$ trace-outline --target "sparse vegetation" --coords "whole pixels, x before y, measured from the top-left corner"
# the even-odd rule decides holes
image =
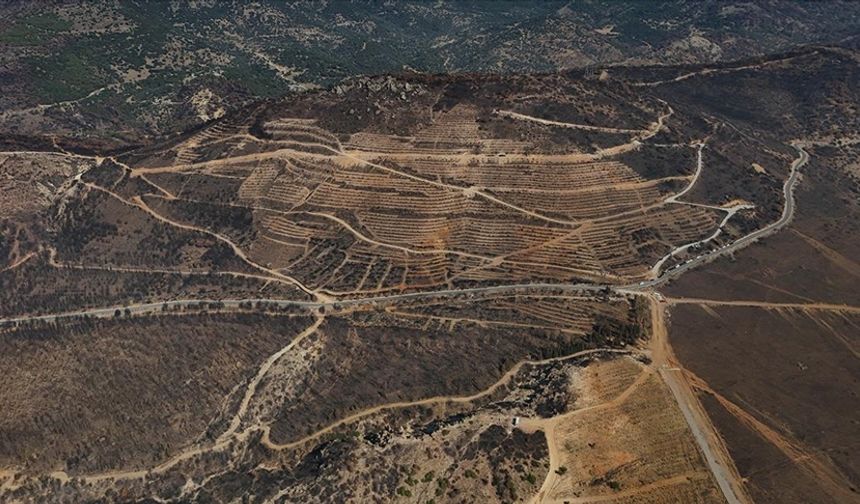
[[[528,502],[539,490],[546,501],[626,499],[632,502],[716,502],[721,491],[706,463],[710,440],[724,439],[730,451],[749,445],[744,460],[781,468],[781,475],[739,464],[753,495],[844,502],[856,467],[839,441],[851,435],[831,419],[851,417],[850,404],[827,396],[852,390],[850,339],[856,283],[858,87],[858,57],[848,3],[843,17],[823,16],[833,8],[819,3],[769,11],[735,3],[678,5],[674,9],[604,4],[325,4],[182,2],[162,5],[134,1],[11,5],[0,32],[4,55],[0,171],[0,501],[91,502]],[[727,360],[731,339],[762,330],[734,331],[753,318],[744,310],[767,310],[785,335],[763,358],[752,340],[743,343],[749,354]],[[794,186],[799,209],[784,233],[763,238],[744,252],[724,249],[780,218]],[[734,62],[727,59],[803,40],[842,40]],[[799,138],[814,160],[785,186]],[[695,262],[669,287],[660,273]],[[673,341],[667,341],[662,307],[671,306]],[[721,306],[720,301],[761,298],[757,306]],[[698,418],[699,399],[721,432]],[[794,387],[790,398],[773,387],[784,380]]]

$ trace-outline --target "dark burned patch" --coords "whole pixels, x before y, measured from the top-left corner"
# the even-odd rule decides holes
[[[153,197],[144,197],[144,201],[158,213],[172,219],[227,236],[236,244],[245,247],[257,237],[259,225],[255,226],[254,212],[251,208],[222,205],[219,201],[207,202],[180,200],[170,200]]]
[[[125,169],[118,164],[110,160],[105,160],[99,165],[95,165],[82,174],[81,179],[83,181],[107,188],[111,188],[121,180],[125,174]]]
[[[675,147],[661,147],[645,144],[639,148],[628,151],[614,157],[614,159],[625,164],[646,180],[669,177],[691,175],[696,171],[696,152],[694,148],[683,145]]]
[[[366,442],[372,445],[381,447],[387,445],[392,437],[392,433],[390,429],[376,429],[374,430],[369,430],[363,434],[362,439]]]
[[[200,231],[179,228],[155,218],[142,208],[97,189],[82,188],[83,197],[72,198],[62,205],[58,202],[52,210],[55,215],[52,222],[52,241],[58,252],[58,261],[76,264],[122,267],[163,269],[208,270],[251,272],[252,268],[238,257],[229,246],[211,235]],[[143,180],[123,178],[114,180],[113,185],[119,184],[118,191],[127,193],[129,197],[158,191]],[[216,216],[226,220],[225,224],[246,222],[247,218],[239,211],[239,217],[230,214],[230,220],[222,215]],[[93,176],[108,179],[120,172],[109,168],[104,171],[97,171]],[[149,197],[151,204],[166,204],[162,199]],[[253,233],[252,229],[245,229],[244,233]]]
[[[469,417],[473,416],[472,412],[452,414],[442,419],[437,419],[425,424],[415,427],[412,432],[413,437],[418,437],[429,436],[442,429],[456,425],[461,423]]]
[[[71,201],[65,208],[63,213],[54,218],[52,225],[54,229],[53,238],[58,250],[73,256],[82,254],[85,246],[100,239],[105,239],[116,234],[119,230],[115,223],[103,222],[100,206],[107,203],[110,196],[99,192],[91,192],[83,198]]]
[[[223,204],[235,204],[240,202],[238,194],[244,178],[229,178],[212,176],[205,173],[147,173],[146,178],[161,187],[180,198],[187,197],[197,200],[211,201]],[[247,172],[243,170],[236,170],[236,175],[244,176]],[[149,191],[155,194],[160,194],[157,190]]]
[[[250,495],[273,497],[280,489],[305,488],[324,501],[335,501],[339,490],[335,482],[339,471],[355,462],[355,442],[339,439],[318,444],[294,463],[281,468],[270,470],[254,469],[256,460],[253,456],[242,461],[238,468],[228,471],[213,478],[192,499],[197,502],[230,502],[243,499]]]
[[[535,405],[535,410],[538,415],[544,418],[552,417],[565,412],[569,399],[567,389],[569,382],[567,375],[563,373],[553,373],[544,377],[538,385],[543,390],[540,398]]]
[[[568,392],[569,378],[567,372],[567,364],[560,362],[538,366],[528,366],[515,377],[510,386],[512,390],[526,391],[524,397],[520,397],[493,402],[487,407],[497,411],[506,411],[515,410],[524,414],[533,412],[542,418],[548,418],[564,412],[570,399]]]

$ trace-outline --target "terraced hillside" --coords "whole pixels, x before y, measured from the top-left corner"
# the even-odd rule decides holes
[[[685,244],[700,241],[720,229],[724,217],[751,211],[751,203],[690,204],[681,199],[707,167],[707,142],[712,128],[673,135],[672,142],[657,143],[654,138],[667,133],[675,111],[667,103],[653,99],[618,100],[616,89],[594,82],[559,79],[522,79],[507,87],[503,100],[493,97],[502,80],[448,82],[444,79],[409,79],[368,82],[340,92],[319,93],[271,107],[249,117],[244,125],[228,119],[183,140],[135,157],[127,174],[117,170],[101,184],[90,184],[84,189],[109,194],[125,184],[123,177],[140,181],[139,192],[115,196],[127,206],[183,227],[206,227],[232,239],[252,263],[287,274],[307,289],[327,296],[379,294],[445,286],[457,287],[507,282],[547,281],[627,283],[656,277],[655,263]],[[659,176],[636,172],[646,164],[641,161],[662,159],[675,163]],[[356,110],[355,102],[375,103],[370,109]],[[320,118],[307,113],[320,109]]]

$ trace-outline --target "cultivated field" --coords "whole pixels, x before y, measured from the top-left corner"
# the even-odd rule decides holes
[[[673,398],[653,369],[629,358],[595,364],[572,379],[571,402],[566,413],[549,419],[524,419],[522,428],[527,431],[538,429],[545,432],[550,448],[550,470],[536,498],[536,502],[691,502],[712,503],[723,501],[700,455],[682,415],[673,406]]]

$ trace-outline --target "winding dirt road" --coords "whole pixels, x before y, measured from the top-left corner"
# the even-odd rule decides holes
[[[792,220],[795,210],[794,190],[800,179],[800,170],[809,160],[809,154],[797,142],[794,146],[800,156],[792,162],[790,174],[783,186],[784,204],[781,216],[778,220],[762,228],[740,238],[718,250],[704,254],[674,268],[663,272],[659,277],[643,282],[639,285],[627,288],[623,287],[619,289],[630,292],[650,290],[660,286],[691,269],[712,261],[722,256],[731,254],[752,244],[760,239],[773,234],[783,228]]]
[[[589,355],[608,354],[615,354],[624,355],[631,354],[632,350],[622,349],[600,348],[582,351],[569,355],[539,360],[526,360],[518,362],[495,382],[487,388],[469,396],[438,396],[412,401],[403,401],[383,404],[363,410],[341,419],[315,432],[295,441],[282,444],[274,443],[269,437],[270,431],[267,426],[262,428],[264,433],[261,442],[271,449],[282,450],[296,447],[327,434],[339,427],[380,412],[417,406],[426,406],[434,404],[451,403],[468,403],[490,395],[507,383],[525,366],[538,366],[556,362],[561,362]]]

